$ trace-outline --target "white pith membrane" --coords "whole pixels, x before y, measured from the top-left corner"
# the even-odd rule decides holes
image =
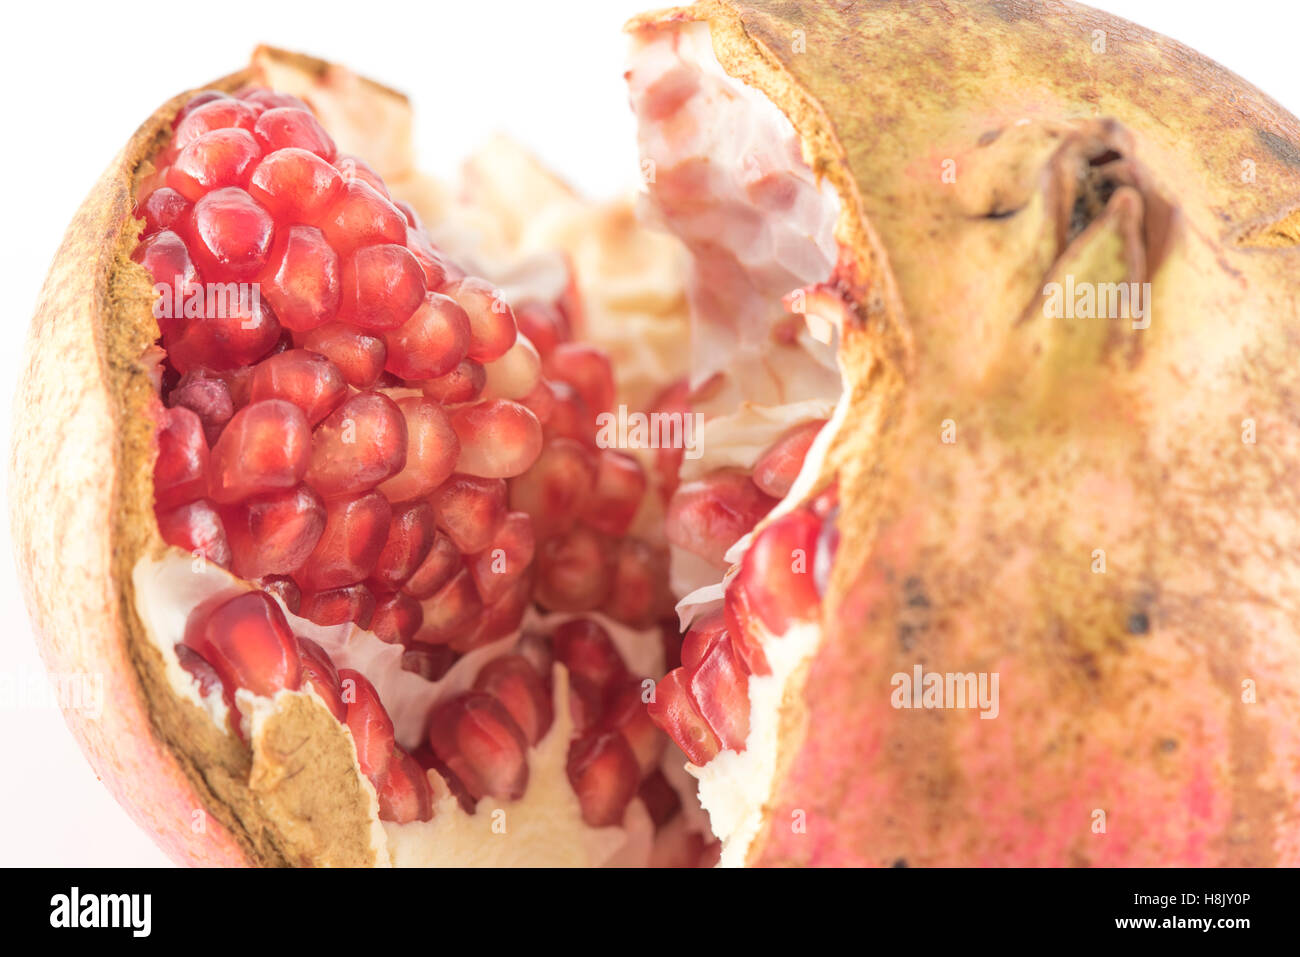
[[[640,408],[656,390],[683,373],[682,325],[670,320],[684,283],[691,316],[690,380],[700,393],[693,409],[706,415],[699,456],[683,460],[683,482],[727,466],[748,469],[790,427],[812,420],[831,419],[809,452],[797,482],[771,514],[775,518],[807,497],[843,411],[837,351],[840,316],[810,295],[807,313],[792,323],[783,298],[832,278],[839,199],[805,164],[792,125],[768,99],[726,74],[714,55],[707,24],[685,23],[636,35],[628,79],[640,129],[640,149],[655,171],[639,210],[655,229],[636,228],[631,244],[645,259],[614,264],[590,232],[599,215],[557,182],[542,183],[537,169],[520,167],[521,152],[499,141],[468,162],[458,199],[422,175],[386,179],[394,195],[411,203],[424,217],[434,241],[454,260],[501,287],[506,297],[555,300],[573,266],[589,309],[583,338],[605,349],[613,358],[621,400]],[[486,797],[467,815],[435,770],[428,772],[435,807],[432,821],[403,824],[380,822],[373,788],[357,766],[357,774],[372,797],[372,841],[376,863],[398,866],[642,865],[648,861],[655,830],[640,798],[632,799],[620,828],[586,826],[564,767],[572,730],[565,668],[554,665],[554,723],[529,753],[529,787],[517,802]],[[775,772],[778,712],[792,676],[817,646],[820,630],[810,623],[763,643],[773,674],[749,677],[750,731],[744,752],[723,751],[703,767],[686,764],[675,745],[667,748],[660,768],[681,797],[686,825],[722,838],[722,865],[740,864],[759,827]],[[654,629],[639,632],[598,613],[548,615],[531,608],[518,632],[465,655],[436,683],[400,668],[403,649],[351,624],[321,626],[292,614],[280,603],[293,632],[319,642],[338,668],[355,669],[374,685],[394,724],[398,744],[410,752],[423,742],[430,707],[469,689],[482,665],[514,650],[520,634],[533,629],[548,633],[569,617],[593,618],[606,628],[633,676],[663,675],[662,649]],[[206,710],[217,727],[226,727],[227,707],[218,691],[205,699],[174,653],[192,609],[213,595],[256,587],[170,546],[161,558],[141,558],[134,571],[136,608],[146,633],[163,655],[174,692]],[[696,616],[720,605],[724,585],[715,566],[673,547],[670,579],[684,630]],[[281,692],[271,700],[239,690],[237,700],[250,748],[259,748],[259,727],[284,695],[315,696],[313,691]],[[663,542],[661,509],[649,493],[632,531],[644,538]],[[734,570],[749,543],[746,535],[726,555]],[[492,829],[497,809],[506,810],[509,839]],[[682,101],[672,112],[661,113],[664,94]],[[512,201],[522,183],[531,188],[526,200]],[[784,342],[773,337],[776,328],[789,330]]]

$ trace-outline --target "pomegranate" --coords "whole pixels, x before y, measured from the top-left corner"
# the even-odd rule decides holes
[[[633,21],[629,83],[647,175],[643,225],[627,203],[593,207],[503,140],[471,158],[455,191],[413,172],[406,100],[335,65],[261,47],[245,70],[164,104],[129,141],[72,223],[40,301],[20,400],[13,483],[19,564],[50,669],[104,673],[112,703],[99,723],[68,715],[101,777],[176,859],[187,863],[341,865],[1138,864],[1297,863],[1300,662],[1291,651],[1290,518],[1275,494],[1300,448],[1286,433],[1292,364],[1258,348],[1295,301],[1280,250],[1295,242],[1289,197],[1300,126],[1251,88],[1172,42],[1075,6],[1014,10],[989,2],[817,6],[711,1]],[[1163,83],[1139,86],[1130,49],[1108,52],[1079,80],[1066,45],[1096,23],[1137,38]],[[1021,79],[971,70],[953,87],[950,50],[974,38],[1021,67]],[[1121,288],[1124,317],[1050,310],[1051,289]],[[1233,92],[1208,141],[1181,108],[1208,80]],[[1259,174],[1245,191],[1220,174],[1248,153]],[[845,86],[845,56],[871,67]]]

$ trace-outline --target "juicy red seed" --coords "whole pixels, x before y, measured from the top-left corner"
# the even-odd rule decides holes
[[[386,348],[382,340],[354,330],[341,323],[331,323],[306,333],[300,343],[304,348],[321,354],[330,359],[340,371],[347,383],[357,389],[367,389],[376,384],[385,364]]]
[[[315,548],[303,566],[294,573],[295,580],[306,590],[315,591],[338,588],[363,581],[373,571],[385,541],[391,519],[391,508],[387,500],[377,492],[369,492],[356,498],[335,500],[327,503],[325,528]]]
[[[534,345],[542,359],[548,358],[559,344],[569,338],[564,318],[554,305],[540,301],[532,300],[520,304],[515,310],[515,314],[519,332],[528,338]]]
[[[636,759],[624,738],[615,732],[600,732],[587,735],[574,741],[569,748],[566,770],[571,784],[579,800],[584,821],[593,828],[621,824],[626,807],[635,795],[640,778]]]
[[[264,157],[250,176],[248,192],[282,222],[303,223],[316,223],[343,192],[343,180],[338,171],[326,161],[304,149],[289,148],[275,151]]]
[[[527,740],[518,725],[500,702],[486,693],[470,692],[437,706],[431,717],[428,737],[431,748],[476,801],[487,795],[508,800],[519,799],[525,792],[528,779]]]
[[[515,341],[517,333],[513,311],[495,288],[482,279],[470,277],[446,284],[442,291],[458,302],[467,314],[470,326],[469,358],[483,363],[501,357]]]
[[[358,157],[352,156],[338,156],[336,164],[346,180],[360,182],[366,184],[385,199],[391,201],[391,194],[378,173],[369,165]]]
[[[726,621],[722,610],[715,610],[694,620],[682,642],[680,655],[682,666],[692,673],[698,668],[706,653],[726,629]]]
[[[258,118],[258,113],[246,104],[234,99],[221,99],[208,102],[188,112],[176,127],[171,146],[180,151],[204,135],[215,130],[236,128],[251,132]]]
[[[714,731],[723,747],[735,751],[743,751],[749,730],[748,672],[733,649],[730,637],[725,631],[718,634],[704,653],[689,681],[693,698],[701,715]]]
[[[431,681],[440,680],[460,656],[447,645],[437,645],[425,646],[414,644],[406,649],[402,656],[401,665],[404,670],[418,674],[426,680]]]
[[[268,302],[253,301],[235,301],[235,306],[223,307],[219,304],[215,312],[205,311],[196,318],[185,319],[180,324],[164,329],[164,342],[170,363],[180,372],[187,373],[201,369],[232,371],[261,359],[276,348],[281,341],[282,330]]]
[[[405,463],[401,471],[381,484],[379,488],[393,503],[403,502],[428,495],[451,475],[459,456],[459,441],[446,413],[438,403],[416,396],[406,396],[396,402],[405,421],[407,440]]]
[[[250,400],[257,401],[274,398],[291,402],[302,410],[309,424],[314,426],[338,407],[347,395],[347,385],[338,369],[325,356],[302,349],[292,349],[263,360],[254,369],[251,381]]]
[[[261,156],[261,150],[253,136],[246,130],[235,128],[214,130],[201,136],[181,150],[166,174],[166,185],[174,189],[191,202],[197,202],[205,193],[225,187],[241,187],[247,184],[252,171]]]
[[[183,222],[191,207],[189,201],[177,191],[167,187],[162,187],[153,191],[136,210],[136,216],[145,220],[142,236],[146,237],[158,231],[172,229]]]
[[[464,653],[486,645],[515,632],[520,628],[525,613],[531,605],[531,577],[526,574],[514,582],[506,593],[485,608],[472,629],[466,629],[451,637],[450,645],[454,650]]]
[[[301,605],[301,591],[291,578],[280,576],[269,576],[260,580],[259,584],[263,590],[274,596],[278,597],[290,613],[298,615]],[[307,640],[300,638],[300,643]]]
[[[276,107],[267,110],[257,117],[253,130],[255,137],[266,153],[288,148],[300,148],[313,153],[328,161],[333,159],[336,151],[334,142],[311,113],[303,109],[291,107]]]
[[[824,419],[800,424],[787,431],[765,451],[755,464],[752,473],[754,483],[762,492],[777,498],[782,498],[788,493],[804,463],[808,450],[825,424]]]
[[[412,574],[402,583],[401,590],[415,598],[423,600],[431,597],[443,587],[462,566],[461,554],[452,541],[443,534],[435,532],[432,545],[427,555]],[[383,562],[382,557],[376,571],[377,575]]]
[[[270,696],[280,689],[298,689],[301,679],[300,649],[278,605],[262,591],[249,591],[222,603],[201,619],[188,627],[185,642],[211,664],[230,693],[237,688],[244,688],[259,696]]]
[[[433,815],[432,796],[426,773],[410,755],[398,749],[391,762],[387,773],[376,788],[381,819],[400,824],[431,820]]]
[[[363,629],[370,628],[376,605],[375,597],[364,585],[357,584],[308,594],[302,598],[300,615],[317,624],[329,626],[351,622]]]
[[[228,504],[255,496],[292,488],[300,482],[306,472],[310,454],[309,427],[303,414],[293,403],[272,399],[251,403],[235,414],[212,450],[210,460],[209,484],[211,497],[219,503]]]
[[[405,241],[407,226],[404,218],[391,202],[366,182],[345,179],[340,194],[317,222],[330,243],[342,257],[361,247],[376,244],[400,244]]]
[[[582,683],[599,690],[602,696],[609,689],[627,680],[629,676],[625,665],[607,630],[591,619],[573,619],[557,627],[552,637],[555,656],[569,670],[572,681]]]
[[[588,410],[593,416],[612,410],[616,394],[613,373],[609,358],[601,349],[581,343],[561,343],[546,360],[545,371],[548,379],[566,382],[581,395]],[[593,417],[591,428],[595,429],[595,421]]]
[[[661,828],[681,812],[682,805],[680,796],[660,770],[655,770],[644,778],[638,790],[638,796],[646,808],[652,821],[656,828]]]
[[[360,393],[348,399],[318,425],[312,435],[310,464],[306,472],[306,482],[328,499],[347,496],[368,490],[401,471],[406,462],[407,436],[406,420],[401,411],[391,399],[379,393]]]
[[[665,531],[670,542],[719,566],[725,565],[725,552],[748,531],[776,504],[776,500],[760,491],[746,474],[734,470],[720,470],[680,486],[669,503]]]
[[[544,541],[539,549],[536,561],[537,575],[535,590],[537,601],[552,611],[588,611],[597,609],[605,602],[611,590],[613,577],[613,552],[609,541],[594,530],[580,525],[563,534]]]
[[[690,761],[699,767],[707,764],[722,748],[717,736],[701,715],[689,692],[685,670],[680,668],[668,673],[657,685],[654,699],[647,706],[651,719],[671,737],[686,754]]]
[[[195,290],[201,290],[198,271],[184,242],[178,234],[170,230],[162,230],[144,239],[132,253],[132,259],[147,270],[157,286],[162,286],[160,298],[155,301],[153,311],[161,329],[165,334],[174,329],[184,315],[184,303],[193,300]],[[179,298],[181,309],[175,304]]]
[[[422,621],[422,609],[419,603],[402,592],[386,596],[377,602],[371,623],[370,629],[379,639],[388,643],[403,643],[412,639],[419,629]]]
[[[483,604],[476,591],[467,569],[462,566],[434,595],[423,604],[424,614],[423,627],[415,637],[416,641],[425,644],[446,644],[461,636],[472,632],[475,620],[483,613]]]
[[[274,225],[269,213],[244,190],[236,187],[227,187],[210,192],[198,199],[193,209],[192,228],[195,241],[191,250],[200,269],[210,280],[253,279],[266,265],[272,244]]]
[[[530,410],[520,404],[502,399],[492,399],[455,408],[451,413],[451,422],[460,441],[461,451],[456,471],[487,478],[506,478],[522,474],[535,462],[542,449],[542,432],[540,424]]]
[[[346,721],[346,707],[343,703],[337,672],[327,654],[316,642],[299,636],[300,656],[302,667],[304,687],[312,687],[338,721]]]
[[[221,518],[211,503],[205,500],[200,500],[163,512],[158,512],[156,517],[161,537],[168,544],[182,549],[219,567],[228,568],[231,561],[231,553]]]
[[[393,724],[373,685],[360,673],[350,669],[339,669],[338,674],[344,703],[347,707],[346,722],[352,734],[361,770],[374,781],[388,770],[396,744]]]
[[[191,648],[183,644],[176,644],[175,650],[179,664],[193,677],[198,681],[201,696],[206,697],[210,695],[215,691],[223,692],[224,688],[218,674],[204,658]]]
[[[405,379],[416,380],[440,377],[452,371],[465,357],[469,342],[469,321],[464,311],[453,299],[435,292],[427,292],[422,303],[405,323],[384,336],[388,351],[385,369]]]
[[[584,521],[610,536],[620,536],[626,532],[636,514],[646,489],[647,481],[644,471],[636,459],[624,453],[611,450],[601,450],[598,455],[599,466],[593,494],[583,514]]]
[[[290,94],[282,93],[260,87],[246,86],[235,92],[235,97],[249,103],[262,110],[280,107],[295,107],[301,109],[308,109],[307,104],[299,98]]]
[[[477,591],[484,601],[490,604],[504,595],[526,570],[531,563],[534,554],[535,544],[531,519],[523,512],[512,512],[507,514],[487,547],[467,560],[466,564],[474,580]]]
[[[550,728],[554,717],[551,697],[538,673],[526,659],[515,653],[496,658],[481,669],[474,682],[473,690],[488,693],[501,702],[519,727],[530,744],[536,744]]]
[[[487,479],[464,475],[454,475],[434,492],[432,499],[438,527],[445,533],[462,553],[473,554],[486,548],[504,520],[506,513],[506,485],[501,479]]]
[[[232,554],[232,572],[246,578],[288,574],[300,566],[312,552],[324,528],[325,508],[319,497],[306,486],[299,485],[293,489],[251,499],[223,510],[223,518]]]
[[[608,728],[621,734],[627,742],[637,762],[639,778],[649,774],[657,767],[667,744],[667,738],[650,719],[643,698],[644,691],[640,681],[635,679],[628,682],[620,689],[611,695],[606,715],[606,724]]]
[[[229,94],[216,90],[208,89],[195,94],[178,112],[172,123],[174,130],[191,112],[206,104],[218,100],[225,100],[232,99]]]
[[[437,251],[419,226],[413,212],[408,205],[400,202],[396,204],[408,221],[408,227],[406,235],[406,245],[419,263],[425,275],[427,288],[431,290],[440,288],[448,278],[448,266],[441,254]]]
[[[377,331],[397,329],[409,320],[423,301],[426,293],[424,275],[415,259],[403,245],[386,244],[363,246],[344,260],[341,279],[340,319],[363,329]]]
[[[434,544],[436,534],[432,506],[426,501],[418,501],[394,510],[385,544],[369,580],[378,590],[391,592],[400,588],[428,556]]]
[[[158,455],[154,468],[155,507],[161,511],[204,497],[206,493],[209,450],[200,418],[187,408],[173,408],[164,411],[162,424],[157,433]]]
[[[486,364],[485,369],[486,374],[485,393],[489,398],[502,398],[516,400],[521,402],[534,393],[541,383],[541,361],[535,348],[526,338],[520,337],[503,356]]]
[[[466,359],[459,363],[452,371],[441,377],[423,381],[420,385],[426,396],[446,404],[457,404],[474,400],[482,393],[486,382],[486,371],[482,364]]]
[[[596,447],[594,417],[580,394],[568,383],[558,381],[547,383],[552,394],[551,412],[543,432],[548,441],[565,438],[580,442],[592,448]]]
[[[317,228],[306,226],[293,226],[279,235],[269,255],[268,264],[261,280],[261,292],[272,305],[281,324],[286,328],[296,331],[311,330],[330,321],[337,315],[340,299],[340,268],[337,255]]]
[[[603,610],[615,620],[637,627],[648,627],[671,607],[672,600],[666,587],[667,577],[667,557],[645,542],[635,539],[623,539],[616,544],[613,566],[613,583]]]
[[[185,408],[195,413],[201,421],[206,439],[210,445],[216,442],[224,428],[235,412],[229,388],[224,381],[202,371],[186,375],[167,397],[168,404],[174,408]]]

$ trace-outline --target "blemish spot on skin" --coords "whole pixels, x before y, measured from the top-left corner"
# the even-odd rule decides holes
[[[894,868],[907,868],[908,866],[907,860],[904,858],[898,858],[890,865]]]
[[[1138,611],[1130,614],[1127,621],[1127,627],[1130,633],[1134,635],[1145,635],[1149,633],[1150,629],[1150,623],[1148,614],[1144,611]]]
[[[1178,740],[1171,738],[1165,738],[1160,740],[1159,745],[1159,749],[1163,752],[1168,753],[1177,750],[1178,746]]]

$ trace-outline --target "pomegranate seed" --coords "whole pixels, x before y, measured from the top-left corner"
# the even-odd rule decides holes
[[[631,456],[621,452],[605,449],[598,453],[599,466],[593,495],[583,515],[584,520],[593,527],[611,536],[622,536],[630,525],[639,507],[647,485],[647,479],[639,462]]]
[[[503,596],[525,571],[532,562],[535,546],[532,523],[528,515],[521,512],[511,512],[506,515],[487,546],[465,562],[473,579],[478,593],[485,603],[492,603]]]
[[[423,613],[421,606],[416,600],[402,593],[386,596],[377,602],[371,623],[370,629],[379,639],[388,643],[403,643],[412,639],[421,626]]]
[[[259,114],[246,104],[234,99],[220,99],[208,102],[188,112],[175,129],[172,142],[172,149],[181,150],[204,135],[215,130],[236,128],[252,132]]]
[[[515,314],[518,330],[531,341],[542,359],[548,358],[557,346],[568,338],[565,320],[555,305],[535,300],[531,300],[520,304],[515,310]]]
[[[579,800],[584,821],[591,827],[615,826],[621,823],[627,805],[635,795],[640,777],[635,757],[623,736],[612,732],[600,732],[587,735],[574,741],[569,748],[566,770],[571,784]]]
[[[303,686],[312,688],[338,721],[345,722],[347,710],[342,700],[337,672],[327,654],[317,643],[306,638],[298,637],[303,678]]]
[[[721,749],[721,744],[713,730],[702,716],[688,689],[685,670],[681,668],[669,672],[657,685],[654,699],[646,706],[652,721],[665,731],[681,748],[693,764],[700,766],[707,764]]]
[[[145,220],[142,239],[162,230],[171,230],[184,221],[191,208],[189,201],[179,193],[169,187],[162,187],[152,191],[136,211],[134,215]]]
[[[706,865],[699,864],[701,859],[707,852],[704,837],[701,833],[689,829],[684,818],[679,818],[672,821],[656,834],[655,841],[646,867],[653,868],[693,868]]]
[[[253,279],[266,265],[272,244],[274,228],[270,215],[243,188],[227,187],[210,192],[195,201],[192,217],[192,231],[195,239],[191,251],[200,270],[210,279]]]
[[[201,696],[206,698],[215,691],[225,692],[219,675],[204,658],[191,648],[183,644],[177,644],[174,649],[180,665],[198,682]]]
[[[471,692],[439,705],[431,716],[428,735],[430,747],[476,801],[488,795],[510,801],[523,797],[528,783],[527,741],[522,731],[503,705],[490,695],[479,692]]]
[[[524,473],[536,460],[542,448],[542,433],[540,423],[526,407],[505,399],[489,399],[470,405],[456,407],[451,413],[452,426],[460,440],[461,450],[456,471],[487,478],[507,478]]]
[[[367,185],[385,199],[391,201],[391,194],[378,173],[364,161],[354,156],[338,156],[336,164],[345,179],[351,182],[358,182]]]
[[[278,107],[296,107],[302,109],[308,109],[307,104],[297,97],[289,94],[281,93],[259,87],[246,87],[236,91],[236,97],[260,110],[270,109]]]
[[[802,467],[809,448],[825,424],[824,419],[800,424],[785,432],[756,462],[753,469],[753,481],[762,492],[779,499],[785,497]]]
[[[402,656],[401,665],[403,669],[418,674],[430,682],[440,680],[460,656],[447,645],[412,645],[405,650]]]
[[[749,730],[748,675],[744,666],[734,651],[730,637],[724,630],[717,635],[705,651],[689,681],[691,692],[701,715],[714,731],[723,747],[735,751],[743,751]]]
[[[417,262],[404,245],[365,245],[343,261],[339,318],[362,329],[380,331],[397,329],[409,320],[423,301],[426,293],[424,276]]]
[[[667,590],[667,557],[645,542],[635,539],[623,539],[616,543],[612,569],[613,583],[603,610],[615,620],[637,627],[648,627],[671,608],[672,600]]]
[[[464,309],[469,319],[471,335],[468,357],[480,362],[486,362],[502,357],[515,341],[517,333],[513,311],[496,290],[486,281],[472,276],[446,284],[442,290]]]
[[[545,541],[538,550],[536,592],[537,601],[552,611],[587,611],[599,608],[609,596],[613,578],[613,553],[608,540],[593,530],[582,526],[578,526],[563,534]]]
[[[485,608],[472,629],[462,629],[451,636],[449,643],[453,650],[463,653],[482,647],[516,632],[521,625],[524,615],[531,603],[531,577],[526,574],[514,582],[506,593]]]
[[[692,623],[681,644],[680,664],[692,673],[697,670],[706,653],[726,629],[726,617],[720,608],[697,618]]]
[[[405,421],[407,440],[405,464],[401,471],[381,484],[378,488],[393,502],[402,502],[427,495],[448,479],[456,465],[460,451],[459,441],[446,413],[438,403],[416,396],[407,396],[398,400],[397,405]]]
[[[174,408],[186,408],[195,413],[201,421],[205,437],[210,446],[217,441],[222,431],[235,412],[229,388],[224,381],[199,369],[183,377],[177,386],[167,397],[168,404]]]
[[[248,404],[234,415],[211,452],[209,482],[211,497],[219,503],[229,504],[258,495],[289,489],[298,484],[306,472],[309,456],[309,428],[303,413],[291,403],[276,398]]]
[[[531,410],[543,426],[547,425],[555,409],[556,399],[550,385],[543,379],[539,379],[534,389],[520,399],[519,402]]]
[[[443,534],[435,532],[432,545],[426,557],[401,587],[402,591],[420,600],[430,598],[443,587],[462,566],[461,554],[452,541]],[[383,566],[383,556],[377,566],[376,575]]]
[[[171,510],[158,512],[156,516],[161,538],[168,544],[180,548],[194,556],[223,568],[230,567],[231,554],[223,524],[219,515],[208,500],[201,500],[180,506]]]
[[[327,504],[325,528],[315,548],[304,565],[295,572],[294,578],[304,589],[315,591],[338,588],[363,581],[373,570],[386,538],[391,518],[391,508],[385,498],[377,492],[369,492],[356,498],[331,501]]]
[[[269,264],[261,281],[262,293],[272,305],[282,326],[295,331],[311,330],[332,320],[338,311],[340,296],[340,276],[338,257],[325,241],[319,230],[308,226],[293,226],[278,237],[269,257]]]
[[[438,527],[445,533],[462,553],[471,554],[479,552],[488,546],[504,519],[506,512],[506,483],[499,479],[488,479],[465,475],[454,475],[437,489],[432,498]]]
[[[201,368],[224,371],[234,370],[252,363],[272,352],[281,340],[281,328],[269,304],[261,301],[240,304],[228,309],[216,303],[216,310],[184,321],[164,334],[164,341],[170,362],[179,372],[188,373]]]
[[[476,591],[467,569],[462,566],[423,606],[424,612],[423,627],[414,640],[423,644],[448,644],[459,636],[468,635],[473,631],[473,622],[483,611],[483,604]]]
[[[399,244],[405,241],[407,228],[405,219],[386,197],[377,192],[370,184],[356,180],[349,180],[344,173],[344,182],[340,193],[321,219],[317,221],[331,246],[343,257],[360,247],[376,244]]]
[[[428,556],[435,540],[434,516],[432,506],[426,501],[418,501],[393,510],[388,536],[370,579],[377,589],[383,591],[394,591],[401,587]]]
[[[560,625],[555,631],[552,638],[555,656],[570,672],[571,684],[581,683],[597,690],[602,698],[607,690],[624,681],[629,677],[622,658],[606,630],[592,619],[574,619]]]
[[[290,613],[298,615],[301,605],[301,591],[291,578],[283,576],[266,576],[259,581],[260,587],[269,594],[278,597]]]
[[[453,299],[435,292],[427,292],[422,303],[404,324],[385,335],[387,350],[386,369],[402,378],[416,380],[440,377],[452,371],[465,357],[469,342],[469,321],[464,311]]]
[[[441,254],[437,251],[418,225],[418,219],[409,205],[400,202],[395,204],[407,219],[406,245],[421,267],[425,275],[427,288],[431,290],[440,288],[448,278],[448,267]]]
[[[355,395],[345,401],[318,425],[312,435],[310,463],[306,472],[306,482],[326,498],[353,495],[370,489],[401,471],[406,462],[407,436],[406,419],[395,403],[384,394],[370,392]]]
[[[675,545],[702,557],[717,566],[725,566],[725,552],[745,534],[776,504],[776,500],[760,491],[747,475],[735,470],[720,470],[679,487],[669,503],[665,529],[668,540]]]
[[[377,788],[380,819],[400,824],[431,820],[433,815],[432,796],[426,773],[410,755],[398,749],[389,766],[388,771]]]
[[[232,99],[229,94],[216,90],[208,89],[196,93],[180,110],[171,123],[174,130],[189,114],[203,105],[218,100]]]
[[[593,417],[590,427],[595,428],[595,414],[612,411],[616,394],[613,373],[609,358],[603,351],[593,346],[580,343],[561,343],[547,359],[545,367],[547,378],[568,383],[579,393]]]
[[[256,138],[266,154],[287,148],[300,148],[315,154],[328,161],[333,159],[336,151],[334,142],[311,113],[302,109],[291,107],[275,107],[267,110],[257,117],[253,131]]]
[[[341,323],[330,323],[308,332],[299,343],[308,350],[322,354],[333,362],[349,385],[359,389],[368,389],[375,384],[383,370],[386,354],[386,347],[381,339],[358,332]]]
[[[523,337],[519,337],[503,356],[486,364],[485,394],[489,397],[522,400],[533,392],[541,383],[541,360],[533,344]]]
[[[456,404],[472,401],[482,393],[486,382],[486,372],[484,366],[469,359],[461,361],[452,371],[441,377],[423,381],[420,385],[426,396],[446,404]]]
[[[551,697],[537,672],[525,658],[511,653],[495,659],[481,669],[474,682],[473,690],[488,693],[498,700],[519,726],[529,744],[537,744],[549,729],[553,721],[553,707]]]
[[[302,599],[300,615],[317,624],[329,626],[352,622],[362,629],[370,629],[376,605],[373,594],[364,585],[356,584],[308,594]]]
[[[163,411],[161,428],[157,431],[158,454],[154,467],[155,508],[164,511],[203,497],[206,493],[209,450],[200,418],[187,408],[179,407]]]
[[[661,771],[656,769],[645,776],[638,789],[638,795],[656,828],[661,828],[681,812],[682,805],[680,796]]]
[[[315,426],[341,403],[347,395],[347,385],[337,367],[322,355],[301,349],[292,349],[268,358],[255,367],[251,379],[250,400],[279,399],[291,402],[301,410],[310,425]]]
[[[264,157],[250,176],[248,192],[281,222],[300,223],[313,223],[318,221],[343,190],[343,180],[338,171],[326,161],[304,149],[289,148],[276,151]]]
[[[270,696],[280,689],[298,689],[301,679],[300,649],[278,605],[262,591],[250,591],[228,600],[212,609],[205,619],[187,629],[185,642],[211,664],[227,689],[244,688],[259,696]]]
[[[144,239],[133,252],[131,258],[145,268],[156,283],[170,287],[171,309],[161,308],[167,300],[159,300],[155,305],[155,313],[161,331],[165,334],[172,332],[183,318],[183,308],[177,309],[175,303],[178,298],[184,303],[194,301],[192,297],[203,289],[199,284],[199,274],[184,242],[178,234],[170,230],[163,230]]]
[[[565,438],[577,441],[592,448],[596,447],[594,417],[580,394],[566,382],[548,382],[553,401],[544,433],[547,440],[552,441]]]
[[[627,742],[637,762],[639,773],[639,778],[649,774],[657,767],[669,740],[650,719],[642,697],[643,691],[640,680],[632,680],[611,696],[606,715],[607,728],[621,734]]]
[[[350,669],[340,669],[338,673],[343,701],[347,707],[346,722],[352,734],[360,768],[373,782],[387,772],[396,746],[393,724],[372,684],[360,673]]]
[[[300,485],[292,489],[254,498],[223,510],[223,519],[232,553],[232,572],[249,579],[275,574],[288,574],[300,566],[312,552],[324,528],[325,508],[319,497],[305,486]]]
[[[196,202],[206,193],[226,187],[243,187],[248,181],[251,173],[261,156],[261,150],[251,133],[244,129],[233,128],[215,130],[200,136],[182,149],[168,171],[165,184],[174,189],[191,202]]]

